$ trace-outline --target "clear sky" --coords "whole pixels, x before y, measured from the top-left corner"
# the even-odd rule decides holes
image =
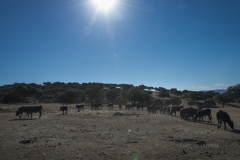
[[[240,0],[116,0],[113,6],[107,10],[100,7],[91,0],[0,0],[0,85],[25,82],[41,84],[45,82],[95,82],[139,85],[143,84],[147,86],[170,88],[193,90],[223,89],[240,83]]]

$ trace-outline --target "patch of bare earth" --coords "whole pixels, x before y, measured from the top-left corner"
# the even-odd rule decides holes
[[[222,110],[228,112],[235,124],[235,130],[230,130],[228,125],[228,130],[221,129],[217,129],[216,113],[220,108],[212,108],[213,123],[209,125],[206,121],[200,123],[181,120],[178,112],[176,117],[167,115],[157,114],[148,114],[145,107],[144,110],[120,110],[116,106],[111,110],[103,105],[103,110],[91,110],[89,106],[85,107],[84,111],[78,112],[74,105],[69,105],[69,110],[67,115],[63,115],[59,110],[60,104],[42,104],[44,110],[41,118],[38,118],[38,113],[33,114],[34,118],[32,120],[25,118],[20,119],[15,116],[15,111],[22,105],[8,105],[0,104],[0,159],[82,159],[86,160],[99,159],[116,159],[123,160],[132,159],[136,160],[167,159],[205,159],[240,159],[240,142],[239,107],[227,106]]]

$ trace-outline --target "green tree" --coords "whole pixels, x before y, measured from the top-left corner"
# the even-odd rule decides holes
[[[194,105],[196,103],[192,100],[189,100],[187,103],[190,107]]]
[[[134,87],[130,88],[127,92],[127,98],[130,102],[131,101],[132,104],[135,105],[135,103],[140,101],[144,98],[143,95],[142,91],[138,88]]]
[[[114,102],[117,96],[118,97],[120,93],[120,90],[118,89],[113,89],[106,92],[106,98],[109,102],[114,103]]]
[[[182,102],[180,98],[178,97],[171,97],[170,100],[171,104],[174,105],[180,105]]]
[[[204,92],[200,91],[199,92],[193,91],[189,92],[188,93],[188,98],[197,102],[200,100],[204,100],[205,99],[205,95]]]
[[[173,95],[177,95],[177,89],[176,88],[172,88],[171,87],[170,92],[172,95],[173,97]]]
[[[169,94],[168,90],[161,90],[160,92],[159,90],[158,96],[163,99],[166,98],[170,98],[170,94]]]
[[[155,99],[154,98],[153,103],[155,106],[159,106],[163,105],[163,101],[160,99]]]
[[[170,99],[165,99],[163,102],[164,106],[169,106],[171,103]]]
[[[204,100],[204,103],[208,105],[216,105],[216,104],[213,98],[208,98]]]
[[[232,95],[231,96],[235,99],[239,99],[240,97],[240,84],[236,84],[238,85],[228,87],[227,90],[226,94]]]
[[[102,100],[104,96],[104,94],[101,88],[102,87],[96,86],[90,86],[86,87],[84,91],[84,95],[90,99],[91,104],[92,104],[99,100]]]
[[[214,100],[218,103],[222,104],[223,105],[222,107],[223,109],[225,105],[228,104],[233,101],[231,97],[229,95],[225,94],[221,94],[214,96]]]

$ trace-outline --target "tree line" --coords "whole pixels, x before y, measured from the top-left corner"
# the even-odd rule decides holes
[[[222,94],[211,91],[204,92],[202,91],[193,91],[185,90],[181,91],[174,88],[168,89],[161,87],[149,87],[144,85],[134,86],[131,84],[119,84],[93,83],[84,83],[80,84],[77,82],[70,83],[56,82],[53,83],[49,82],[44,82],[43,84],[39,84],[31,83],[28,84],[24,83],[15,83],[10,85],[6,85],[0,86],[0,99],[1,103],[28,103],[32,102],[51,103],[87,103],[91,104],[96,103],[112,103],[122,105],[129,103],[133,104],[154,105],[163,105],[167,106],[172,105],[177,105],[181,104],[182,100],[180,99],[186,99],[189,106],[191,106],[200,101],[208,105],[216,105],[216,103],[221,103],[223,106],[229,103],[234,102],[240,103],[240,84],[233,86],[228,87],[227,91]],[[152,92],[156,92],[157,97],[152,97]]]

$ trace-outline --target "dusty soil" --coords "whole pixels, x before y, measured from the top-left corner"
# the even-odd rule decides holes
[[[10,105],[0,104],[0,159],[80,159],[87,160],[100,159],[135,160],[168,159],[205,159],[240,159],[240,122],[239,113],[240,108],[236,106],[226,106],[223,110],[228,112],[235,124],[235,130],[230,130],[228,125],[228,130],[221,129],[217,129],[216,112],[221,108],[212,108],[213,123],[210,125],[205,122],[200,123],[181,120],[178,112],[176,117],[167,115],[157,114],[148,114],[146,110],[121,110],[117,107],[111,110],[104,106],[102,110],[91,110],[89,106],[85,107],[84,111],[78,112],[74,104],[69,105],[69,110],[67,115],[63,115],[59,110],[60,104],[42,104],[44,110],[41,118],[38,118],[39,113],[34,113],[34,119],[24,118],[20,119],[15,115],[15,111],[22,105]],[[198,146],[197,143],[206,144],[205,146]]]

